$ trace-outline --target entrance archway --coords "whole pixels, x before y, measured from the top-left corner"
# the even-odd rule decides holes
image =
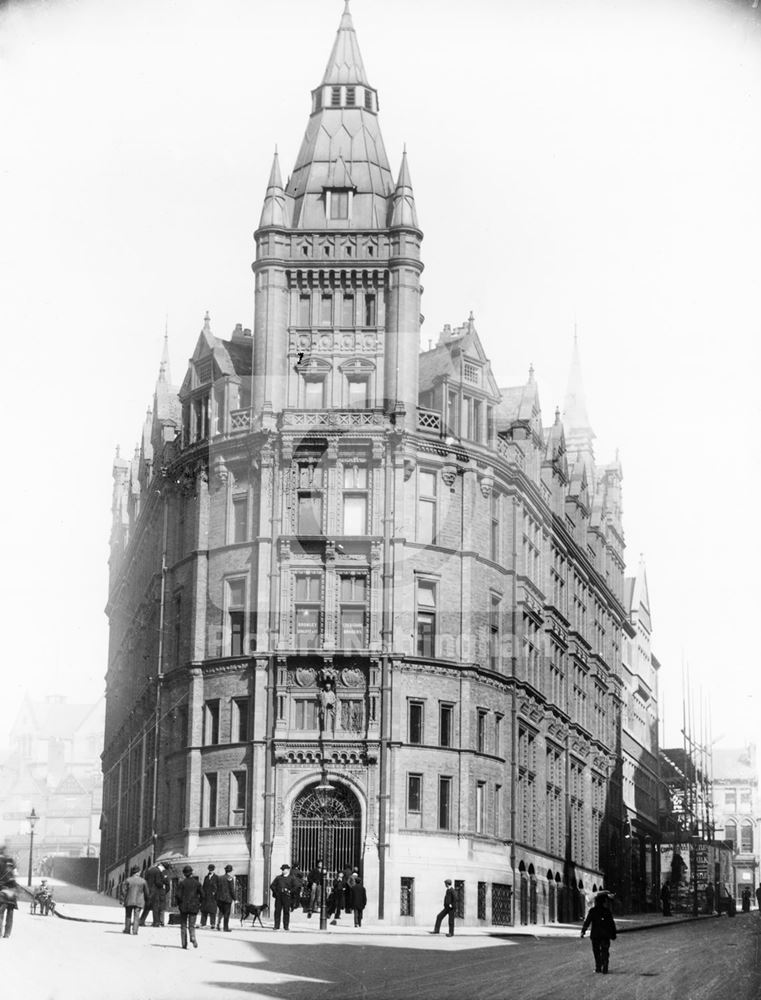
[[[328,871],[335,872],[347,867],[359,867],[361,859],[361,808],[354,794],[344,785],[336,784],[323,813],[316,791],[317,783],[304,790],[294,802],[292,813],[292,863],[298,865],[302,871],[309,871],[321,857]]]

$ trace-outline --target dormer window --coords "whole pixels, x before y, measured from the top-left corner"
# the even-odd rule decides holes
[[[346,106],[355,106],[356,102],[356,90],[354,86],[346,86]]]
[[[333,189],[328,192],[329,207],[329,218],[332,220],[349,220],[350,195],[351,192],[347,189]]]
[[[479,368],[475,365],[469,363],[465,363],[463,369],[463,379],[473,385],[479,385]]]
[[[340,106],[341,102],[341,86],[333,86],[331,89],[331,106]]]

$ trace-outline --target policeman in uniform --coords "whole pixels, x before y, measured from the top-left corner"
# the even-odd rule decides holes
[[[290,868],[289,864],[282,864],[281,869],[281,874],[276,877],[271,884],[270,888],[275,900],[274,921],[274,929],[280,929],[281,915],[284,930],[288,930],[291,906],[291,897],[294,886],[290,873]]]

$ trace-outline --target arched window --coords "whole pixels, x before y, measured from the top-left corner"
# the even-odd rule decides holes
[[[725,821],[725,828],[724,839],[732,844],[733,850],[737,842],[737,830],[736,823],[732,820]]]
[[[753,825],[751,820],[744,820],[741,827],[740,842],[740,851],[744,853],[753,853]]]

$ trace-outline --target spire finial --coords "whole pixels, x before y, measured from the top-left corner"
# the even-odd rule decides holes
[[[205,313],[204,319],[203,332],[210,335],[211,333],[210,318],[210,314],[208,310]]]
[[[554,422],[556,426],[560,424],[561,421],[560,408],[557,404],[556,406],[555,413],[555,420]]]
[[[165,315],[165,329],[162,353],[159,371],[159,382],[170,382],[169,367],[169,355],[168,332],[168,314]]]
[[[533,383],[535,370],[532,361],[529,366],[529,375],[528,379],[529,383]]]

